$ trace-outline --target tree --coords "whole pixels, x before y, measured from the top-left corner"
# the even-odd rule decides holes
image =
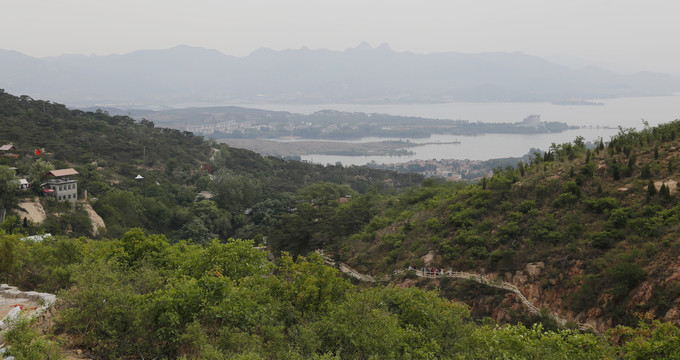
[[[15,177],[14,170],[10,169],[8,166],[0,165],[0,222],[4,221],[6,210],[16,206],[16,191],[19,186],[19,181]]]
[[[659,195],[665,200],[670,200],[671,196],[670,189],[665,183],[663,183],[659,191]]]
[[[246,208],[254,205],[259,197],[261,192],[261,183],[251,175],[244,175],[235,173],[225,169],[221,169],[215,173],[214,179],[211,185],[211,189],[216,193],[214,199],[222,209],[226,209],[233,213],[240,213]]]
[[[654,184],[653,180],[649,180],[647,188],[647,193],[649,197],[656,195],[657,191]]]
[[[628,164],[628,168],[632,171],[634,168],[636,161],[636,154],[634,153],[633,152],[629,158]]]
[[[614,180],[620,180],[620,172],[618,163],[613,163],[612,166],[612,175]]]
[[[35,186],[39,186],[43,177],[50,171],[54,170],[55,168],[51,162],[39,159],[32,163],[29,170],[29,179],[31,183]]]

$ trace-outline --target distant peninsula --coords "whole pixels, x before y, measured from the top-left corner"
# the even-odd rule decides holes
[[[546,122],[541,120],[540,115],[531,115],[518,123],[488,123],[465,120],[453,120],[389,115],[385,114],[323,110],[308,115],[292,113],[284,111],[275,111],[229,106],[216,107],[192,108],[154,111],[146,110],[125,110],[110,108],[102,110],[154,122],[159,125],[174,128],[217,139],[297,139],[320,140],[353,140],[370,137],[394,139],[427,138],[434,134],[461,135],[502,134],[530,134],[555,133],[577,128],[561,122]]]

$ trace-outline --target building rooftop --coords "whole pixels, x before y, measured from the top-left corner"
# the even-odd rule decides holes
[[[65,176],[77,175],[79,174],[75,169],[71,168],[67,169],[64,169],[54,170],[47,173],[48,176],[60,177]]]
[[[6,151],[14,149],[16,149],[16,147],[12,144],[7,144],[0,146],[0,151]]]

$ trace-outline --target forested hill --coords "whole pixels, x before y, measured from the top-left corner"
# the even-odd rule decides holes
[[[78,170],[79,192],[88,191],[88,196],[98,198],[92,205],[107,223],[107,232],[102,235],[119,236],[132,227],[140,227],[155,233],[165,233],[173,239],[191,238],[200,243],[214,237],[225,239],[234,235],[245,237],[266,236],[255,229],[259,225],[295,208],[294,194],[306,186],[322,182],[342,196],[371,191],[386,191],[419,183],[423,178],[361,167],[323,166],[272,158],[265,158],[253,152],[211,142],[188,132],[156,127],[152,122],[144,120],[138,122],[126,116],[111,116],[102,111],[90,112],[68,109],[63,105],[24,96],[17,97],[0,90],[0,144],[15,144],[19,158],[0,158],[0,165],[17,166],[19,175],[27,176],[45,162],[48,169],[74,167]],[[52,217],[48,215],[47,221],[34,229],[60,234],[72,231],[72,235],[91,235],[94,229],[76,225],[74,218]],[[209,202],[195,202],[200,191],[207,191],[215,197]],[[32,179],[38,186],[40,179]],[[43,153],[35,155],[36,148]],[[140,174],[144,179],[134,180]]]
[[[405,269],[409,266],[440,268],[478,273],[513,283],[539,308],[544,307],[576,323],[585,323],[602,331],[621,323],[634,323],[639,312],[670,321],[680,321],[680,207],[677,183],[680,178],[680,120],[654,128],[646,128],[640,131],[623,130],[609,142],[601,142],[597,148],[588,150],[580,138],[571,143],[554,145],[544,154],[536,154],[529,163],[520,163],[514,168],[498,169],[495,175],[478,184],[438,183],[428,180],[419,188],[413,188],[399,195],[355,198],[356,206],[373,215],[358,231],[348,231],[342,236],[328,239],[328,228],[342,229],[335,212],[326,221],[312,220],[303,212],[288,215],[294,227],[283,226],[271,235],[274,247],[292,250],[298,249],[296,240],[304,236],[325,241],[325,248],[360,272],[377,275]],[[497,294],[467,293],[451,283],[442,290],[456,298],[469,301],[475,308],[498,309],[501,305]],[[510,312],[491,310],[498,320],[510,320]],[[312,223],[319,232],[308,234],[301,223]]]
[[[75,358],[124,359],[166,358],[209,359],[676,359],[680,349],[680,327],[651,319],[655,314],[676,321],[678,289],[677,195],[666,186],[676,174],[674,141],[680,122],[637,133],[627,131],[595,152],[585,149],[582,141],[560,145],[529,163],[502,170],[476,186],[424,180],[421,187],[396,174],[357,167],[319,166],[268,158],[249,152],[206,142],[190,134],[166,130],[103,113],[70,112],[61,105],[0,93],[0,143],[15,143],[19,157],[0,157],[0,199],[10,215],[0,225],[0,280],[25,290],[57,293],[58,300],[44,317],[12,320],[10,329],[0,332],[4,356],[19,359],[62,359],[67,351]],[[401,277],[399,286],[355,286],[311,250],[322,248],[364,272],[388,272],[408,266],[447,267],[504,277],[527,295],[528,301],[579,322],[604,319],[605,327],[629,320],[634,309],[644,312],[638,325],[611,328],[606,335],[561,329],[547,315],[528,328],[521,324],[502,326],[472,314],[466,305],[440,296],[478,298],[480,289],[439,279],[418,283],[408,271]],[[74,165],[78,169],[79,189],[86,188],[99,198],[92,205],[107,220],[107,230],[96,239],[81,221],[82,203],[72,207],[42,198],[48,217],[42,224],[18,221],[17,198],[32,198],[37,192],[17,192],[10,164],[37,185],[45,168]],[[294,257],[284,253],[273,260],[255,244],[270,243],[272,249],[311,254]],[[142,147],[142,155],[129,149],[152,143],[168,151],[162,156]],[[645,186],[652,179],[666,180],[661,191]],[[36,241],[25,236],[47,231],[56,235]],[[214,195],[210,200],[195,196],[203,189]],[[211,165],[212,177],[200,171],[201,164]],[[410,285],[439,288],[439,292],[422,290]],[[37,146],[45,147],[45,154],[32,155]],[[496,292],[493,298],[512,299]]]

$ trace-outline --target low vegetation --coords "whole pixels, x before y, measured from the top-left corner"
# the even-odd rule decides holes
[[[30,354],[59,354],[57,345],[82,349],[99,358],[268,359],[353,359],[514,358],[613,359],[624,353],[629,360],[653,357],[672,358],[680,349],[677,326],[642,319],[638,327],[619,327],[611,331],[609,341],[599,335],[569,330],[547,331],[540,326],[477,324],[472,322],[467,306],[446,300],[433,291],[392,287],[358,288],[342,278],[338,271],[323,264],[321,257],[315,254],[295,259],[284,253],[274,264],[269,262],[264,251],[256,249],[250,241],[232,240],[201,245],[182,242],[171,244],[163,236],[146,234],[137,228],[116,240],[95,240],[55,237],[39,242],[24,241],[15,235],[0,234],[0,240],[11,261],[3,260],[0,281],[11,281],[24,287],[59,292],[53,330],[44,337],[22,322],[5,336],[13,354],[19,358],[35,359],[48,358]]]

